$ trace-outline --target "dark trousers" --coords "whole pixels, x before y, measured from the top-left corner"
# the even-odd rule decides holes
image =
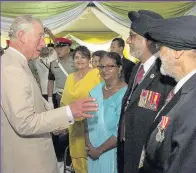
[[[67,134],[63,134],[57,135],[52,134],[52,138],[55,151],[58,162],[60,162],[64,160],[64,153],[66,148],[69,144],[69,137],[68,132]],[[54,108],[56,108],[60,107],[60,99],[59,94],[53,94],[53,100]],[[71,161],[72,160],[68,158],[67,160],[67,164],[70,165]],[[48,95],[41,95],[47,100],[48,100]],[[68,154],[69,156],[69,153]]]
[[[66,134],[54,135],[52,135],[53,143],[56,155],[58,162],[62,162],[64,160],[64,156],[65,150],[69,145],[69,135],[67,132]],[[71,161],[71,158],[69,157],[67,159],[66,157],[66,161],[67,165],[70,165]],[[69,154],[68,152],[68,157],[69,155]]]
[[[117,151],[117,159],[118,173],[123,173],[124,171],[124,141],[120,141],[122,142],[118,142]]]
[[[139,171],[139,173],[151,173],[145,170],[143,169],[145,168],[140,168]]]
[[[53,94],[52,98],[53,100],[54,108],[58,108],[58,106],[56,98],[56,94]],[[42,95],[47,101],[48,101],[48,95]]]
[[[58,94],[60,93],[56,93],[56,97],[57,107],[60,107],[61,97],[62,97],[62,93]]]

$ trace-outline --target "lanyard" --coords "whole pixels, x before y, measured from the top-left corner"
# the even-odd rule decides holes
[[[63,67],[61,63],[57,60],[55,61],[59,64],[58,65],[65,75],[67,78],[68,74],[64,68]]]
[[[45,64],[42,59],[40,59],[41,63],[48,69],[50,68],[46,65],[48,63]]]

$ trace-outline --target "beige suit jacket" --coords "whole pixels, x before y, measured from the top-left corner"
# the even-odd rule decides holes
[[[65,107],[54,110],[48,111],[43,100],[40,90],[28,66],[28,63],[26,59],[14,50],[8,49],[5,54],[1,58],[1,128],[2,130],[1,135],[2,143],[1,147],[2,159],[2,173],[57,173],[57,163],[52,141],[50,132],[67,128],[69,123]]]

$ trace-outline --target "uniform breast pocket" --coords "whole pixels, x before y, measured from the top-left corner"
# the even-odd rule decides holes
[[[62,71],[61,70],[59,67],[55,66],[53,68],[53,72],[54,74],[58,74]]]
[[[138,104],[139,108],[140,107],[154,111],[157,111],[158,109],[161,96],[161,94],[157,92],[152,91],[143,89],[141,93],[140,98]]]

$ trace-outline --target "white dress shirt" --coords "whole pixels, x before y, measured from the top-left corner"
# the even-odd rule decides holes
[[[160,53],[159,51],[157,52],[148,59],[145,63],[141,63],[140,67],[138,68],[138,72],[140,68],[143,64],[144,71],[144,74],[142,80],[139,82],[141,83],[150,70],[153,66]]]
[[[159,51],[157,52],[148,59],[145,63],[141,64],[142,66],[143,64],[144,70],[144,76],[145,76],[155,62],[160,53]]]
[[[196,73],[196,69],[194,70],[181,79],[177,84],[174,89],[174,93],[176,94],[188,80]]]
[[[74,119],[69,105],[65,106],[65,107],[68,117],[70,124],[73,124],[74,123]],[[27,58],[20,52],[12,47],[9,47],[9,49],[10,49],[21,56],[23,58],[27,61]],[[47,104],[49,103],[47,102],[46,102],[44,98],[43,99],[44,103]],[[51,106],[46,106],[49,107]]]

